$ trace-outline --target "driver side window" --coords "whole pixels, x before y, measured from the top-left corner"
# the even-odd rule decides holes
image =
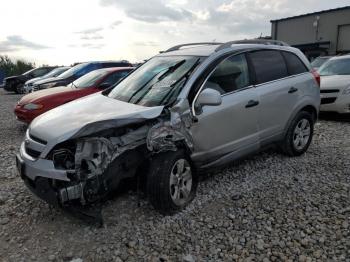
[[[239,90],[250,85],[248,65],[244,53],[239,55],[235,55],[227,58],[219,63],[215,70],[211,74],[204,86],[204,88],[210,88],[219,91],[221,95]]]
[[[119,71],[111,74],[103,81],[102,85],[108,86],[112,86],[112,85],[117,83],[118,82],[123,78],[129,74],[129,71]]]

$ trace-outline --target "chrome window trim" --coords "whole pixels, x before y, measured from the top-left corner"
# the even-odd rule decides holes
[[[266,82],[254,85],[256,87],[257,87],[268,84],[284,80],[300,76],[308,74],[310,74],[310,72],[305,72],[303,73],[294,75],[290,75],[286,77],[281,78]]]
[[[221,97],[222,97],[236,93],[247,90],[248,89],[254,88],[256,86],[252,85],[248,85],[250,86],[247,86],[243,88],[232,91],[221,95]]]

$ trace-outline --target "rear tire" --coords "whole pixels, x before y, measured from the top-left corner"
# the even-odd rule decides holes
[[[195,196],[198,181],[197,180],[190,162],[182,149],[175,152],[170,152],[160,153],[154,156],[151,160],[149,172],[147,180],[147,191],[151,204],[161,213],[165,215],[171,215],[183,209],[192,201]]]
[[[14,89],[14,92],[17,94],[21,94],[24,92],[22,90],[24,89],[22,87],[24,86],[21,84],[17,84]]]
[[[306,152],[312,140],[313,135],[314,123],[314,117],[311,113],[304,111],[300,111],[291,122],[286,134],[284,140],[281,145],[282,150],[286,155],[293,156],[299,156]]]

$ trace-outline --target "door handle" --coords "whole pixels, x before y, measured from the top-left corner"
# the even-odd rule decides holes
[[[248,108],[256,106],[259,104],[259,101],[254,100],[250,100],[246,105],[245,108]]]
[[[293,93],[298,91],[298,88],[292,87],[291,87],[288,92],[289,93]]]

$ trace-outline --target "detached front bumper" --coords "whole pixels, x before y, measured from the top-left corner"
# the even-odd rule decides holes
[[[50,160],[39,158],[35,159],[26,153],[25,142],[21,144],[20,152],[17,156],[17,159],[21,162],[24,167],[24,174],[20,175],[27,177],[33,181],[35,181],[37,177],[41,177],[69,182],[70,181],[65,170],[60,170],[56,169],[52,161]]]
[[[52,205],[59,206],[58,195],[57,193],[52,186],[52,180],[48,178],[42,177],[37,177],[33,180],[25,174],[27,174],[27,166],[24,161],[20,156],[19,153],[16,157],[16,165],[19,173],[22,179],[29,190],[35,195],[41,199]]]
[[[54,180],[66,181],[70,181],[67,176],[66,171],[60,170],[55,169],[53,162],[49,160],[39,158],[35,159],[30,156],[26,153],[25,144],[27,142],[23,142],[20,149],[20,153],[16,155],[16,164],[18,171],[26,186],[38,197],[42,199],[48,203],[54,205],[59,205],[59,201],[58,192],[54,188],[52,184]]]

